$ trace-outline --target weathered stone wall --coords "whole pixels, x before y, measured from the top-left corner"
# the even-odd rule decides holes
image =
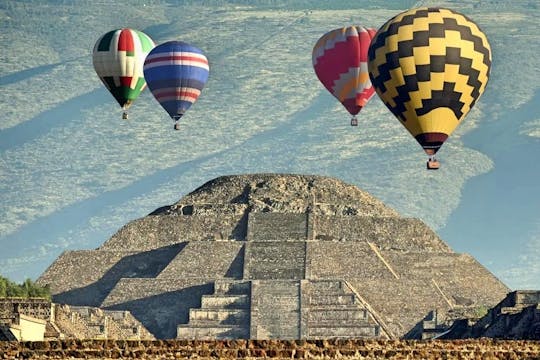
[[[184,277],[188,276],[206,278],[214,278],[216,279],[225,277],[238,279],[243,277],[243,250],[245,242],[235,241],[222,241],[208,242],[194,241],[187,244],[159,275],[159,279],[170,277],[173,278],[177,277],[181,274]]]
[[[472,338],[487,337],[513,339],[529,339],[540,340],[540,291],[524,290],[519,290],[510,293],[500,302],[474,323],[468,322],[461,320],[453,324],[445,338]]]
[[[125,278],[155,278],[185,245],[181,243],[153,250],[140,252],[113,250],[91,250],[68,252],[63,253],[61,257],[47,269],[45,273],[39,279],[38,283],[42,285],[50,284],[52,294],[55,302],[75,305],[100,306],[103,300],[116,285],[119,280]]]
[[[176,214],[149,216],[132,221],[123,227],[102,245],[101,249],[123,249],[143,251],[159,248],[181,242],[194,241],[223,240],[231,239],[240,240],[245,240],[245,222],[243,209],[238,213],[229,214],[221,212],[222,207],[209,208],[209,214],[180,215]]]
[[[373,318],[367,309],[344,281],[338,280],[304,281],[301,286],[302,294],[302,315],[303,319],[301,329],[303,338],[313,339],[346,338],[377,338],[381,336],[386,339],[386,334],[381,334],[381,327]]]
[[[247,239],[250,241],[264,241],[287,240],[307,240],[307,218],[306,214],[275,213],[250,213],[248,220],[248,234]]]
[[[309,219],[310,225],[313,229],[314,237],[317,240],[352,241],[368,241],[376,244],[379,248],[384,249],[431,252],[451,252],[451,250],[431,229],[418,219],[410,218],[385,217],[377,216],[323,216],[310,214]]]
[[[326,241],[309,241],[307,244],[306,267],[306,278],[311,279],[336,279],[340,278],[347,279],[355,278],[364,279],[377,279],[382,282],[386,279],[391,279],[393,276],[389,269],[377,257],[373,251],[366,242],[348,242]]]
[[[444,322],[447,311],[464,307],[491,307],[506,295],[508,288],[494,277],[484,268],[478,265],[474,259],[468,255],[449,253],[420,253],[397,251],[379,251],[379,255],[393,271],[393,276],[381,277],[382,272],[373,272],[371,276],[367,275],[355,277],[349,281],[353,286],[383,318],[393,333],[403,336],[413,337],[417,335],[419,321],[425,317],[432,310],[437,310]],[[482,282],[482,287],[486,291],[478,291],[478,282]],[[386,289],[393,289],[389,293]],[[416,299],[412,303],[409,299]],[[399,313],[399,317],[394,316]]]
[[[508,297],[512,303],[504,306],[516,306],[523,305],[528,306],[526,305],[540,304],[540,291],[536,290],[521,290],[519,291],[515,291],[511,293]]]
[[[108,296],[103,303],[103,308],[117,310],[129,310],[156,338],[176,338],[177,325],[189,323],[189,308],[201,308],[201,296],[212,294],[214,290],[213,279],[176,277],[164,279],[122,279]]]
[[[211,180],[184,197],[176,204],[158,209],[157,213],[179,213],[186,204],[249,204],[250,212],[275,212],[304,213],[309,210],[316,214],[337,215],[398,216],[397,212],[357,187],[329,177],[309,175],[275,174],[248,174],[250,175],[224,176]]]
[[[244,266],[245,273],[244,275],[245,279],[259,279],[263,280],[278,279],[300,280],[304,278],[305,274],[306,243],[298,241],[262,241],[258,242],[247,242],[246,247],[246,260]]]
[[[267,281],[258,281],[256,280],[252,282],[251,294],[252,292],[251,305],[251,337],[258,339],[296,339],[300,338],[301,305],[300,303],[301,299],[300,281],[283,280]]]
[[[43,285],[50,285],[52,295],[78,288],[92,284],[100,278],[114,265],[122,258],[136,253],[132,251],[120,251],[108,252],[96,250],[81,250],[77,251],[65,251],[60,256],[38,279],[38,284]]]
[[[151,340],[156,339],[153,335],[147,331],[145,327],[127,311],[104,310],[99,308],[71,306],[60,304],[53,304],[54,308],[54,326],[59,332],[63,338],[90,339],[129,339],[138,340],[142,339]]]
[[[467,306],[485,304],[493,305],[505,297],[509,290],[506,286],[479,264],[470,255],[453,253],[431,253],[391,251],[380,251],[381,255],[400,278],[415,279],[420,283],[427,284],[436,284],[437,291],[446,296],[451,306]],[[478,291],[478,282],[482,282],[483,292]]]
[[[9,324],[13,323],[17,319],[19,314],[21,314],[44,320],[49,320],[51,313],[51,302],[42,298],[0,298],[0,323]]]
[[[540,341],[512,341],[481,339],[480,340],[428,341],[362,340],[227,340],[214,341],[189,340],[143,341],[131,340],[123,341],[99,340],[72,340],[41,342],[0,342],[0,354],[3,354],[3,359],[106,359],[167,359],[190,358],[208,359],[267,358],[313,358],[370,359],[414,359],[433,360],[437,359],[458,360],[490,360],[503,359],[520,360],[540,358]]]
[[[392,278],[382,282],[378,279],[350,280],[350,284],[357,292],[363,298],[367,301],[376,313],[380,316],[394,338],[404,336],[412,329],[433,309],[439,309],[441,313],[444,313],[450,308],[433,283],[420,281],[416,279],[400,278],[401,279]]]

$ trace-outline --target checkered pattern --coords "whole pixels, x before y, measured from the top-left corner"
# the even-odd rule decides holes
[[[143,73],[143,64],[147,55],[155,45],[151,38],[142,32],[132,29],[124,28],[111,31],[105,34],[99,38],[94,47],[93,54],[93,63],[95,71],[101,80],[123,109],[127,109],[131,104],[139,95],[146,85]]]
[[[368,68],[372,83],[380,97],[391,111],[416,139],[428,154],[434,154],[476,102],[484,90],[488,80],[491,63],[491,53],[489,44],[485,35],[476,24],[465,16],[449,9],[437,8],[416,8],[399,14],[387,22],[381,27],[373,40],[368,52]]]

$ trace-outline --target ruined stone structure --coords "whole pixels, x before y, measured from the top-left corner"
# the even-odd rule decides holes
[[[520,290],[509,293],[502,301],[492,308],[488,310],[486,314],[478,319],[472,319],[468,317],[455,321],[445,330],[443,325],[440,328],[440,339],[478,338],[483,337],[510,339],[519,339],[540,340],[540,291],[526,290]]]
[[[327,177],[295,175],[257,174],[220,177],[205,184],[172,205],[160,208],[143,218],[130,222],[96,250],[67,251],[60,256],[38,280],[41,285],[50,285],[55,302],[129,311],[158,338],[201,338],[302,339],[348,337],[380,338],[419,337],[422,332],[422,320],[435,308],[442,319],[456,309],[494,306],[506,295],[509,289],[469,255],[455,253],[432,231],[418,219],[404,218],[373,197],[354,186]]]
[[[25,318],[43,322],[45,331],[41,333],[41,339],[130,339],[134,340],[145,339],[149,340],[154,339],[153,335],[147,331],[145,327],[127,311],[111,310],[104,310],[99,308],[84,306],[75,306],[56,304],[41,298],[0,298],[0,340],[15,340],[12,332],[13,328],[22,326],[20,319]]]

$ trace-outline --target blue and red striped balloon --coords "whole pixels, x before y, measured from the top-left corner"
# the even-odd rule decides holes
[[[176,123],[178,121],[198,98],[204,86],[208,79],[209,71],[209,67],[208,60],[201,50],[184,42],[178,41],[169,41],[155,47],[148,55],[144,63],[144,76],[149,89],[155,98]],[[175,123],[175,130],[177,126]]]

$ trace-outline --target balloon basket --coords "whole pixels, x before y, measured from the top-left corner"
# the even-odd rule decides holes
[[[427,169],[430,170],[438,170],[440,166],[440,164],[437,160],[433,159],[434,160],[428,160],[426,164]]]

